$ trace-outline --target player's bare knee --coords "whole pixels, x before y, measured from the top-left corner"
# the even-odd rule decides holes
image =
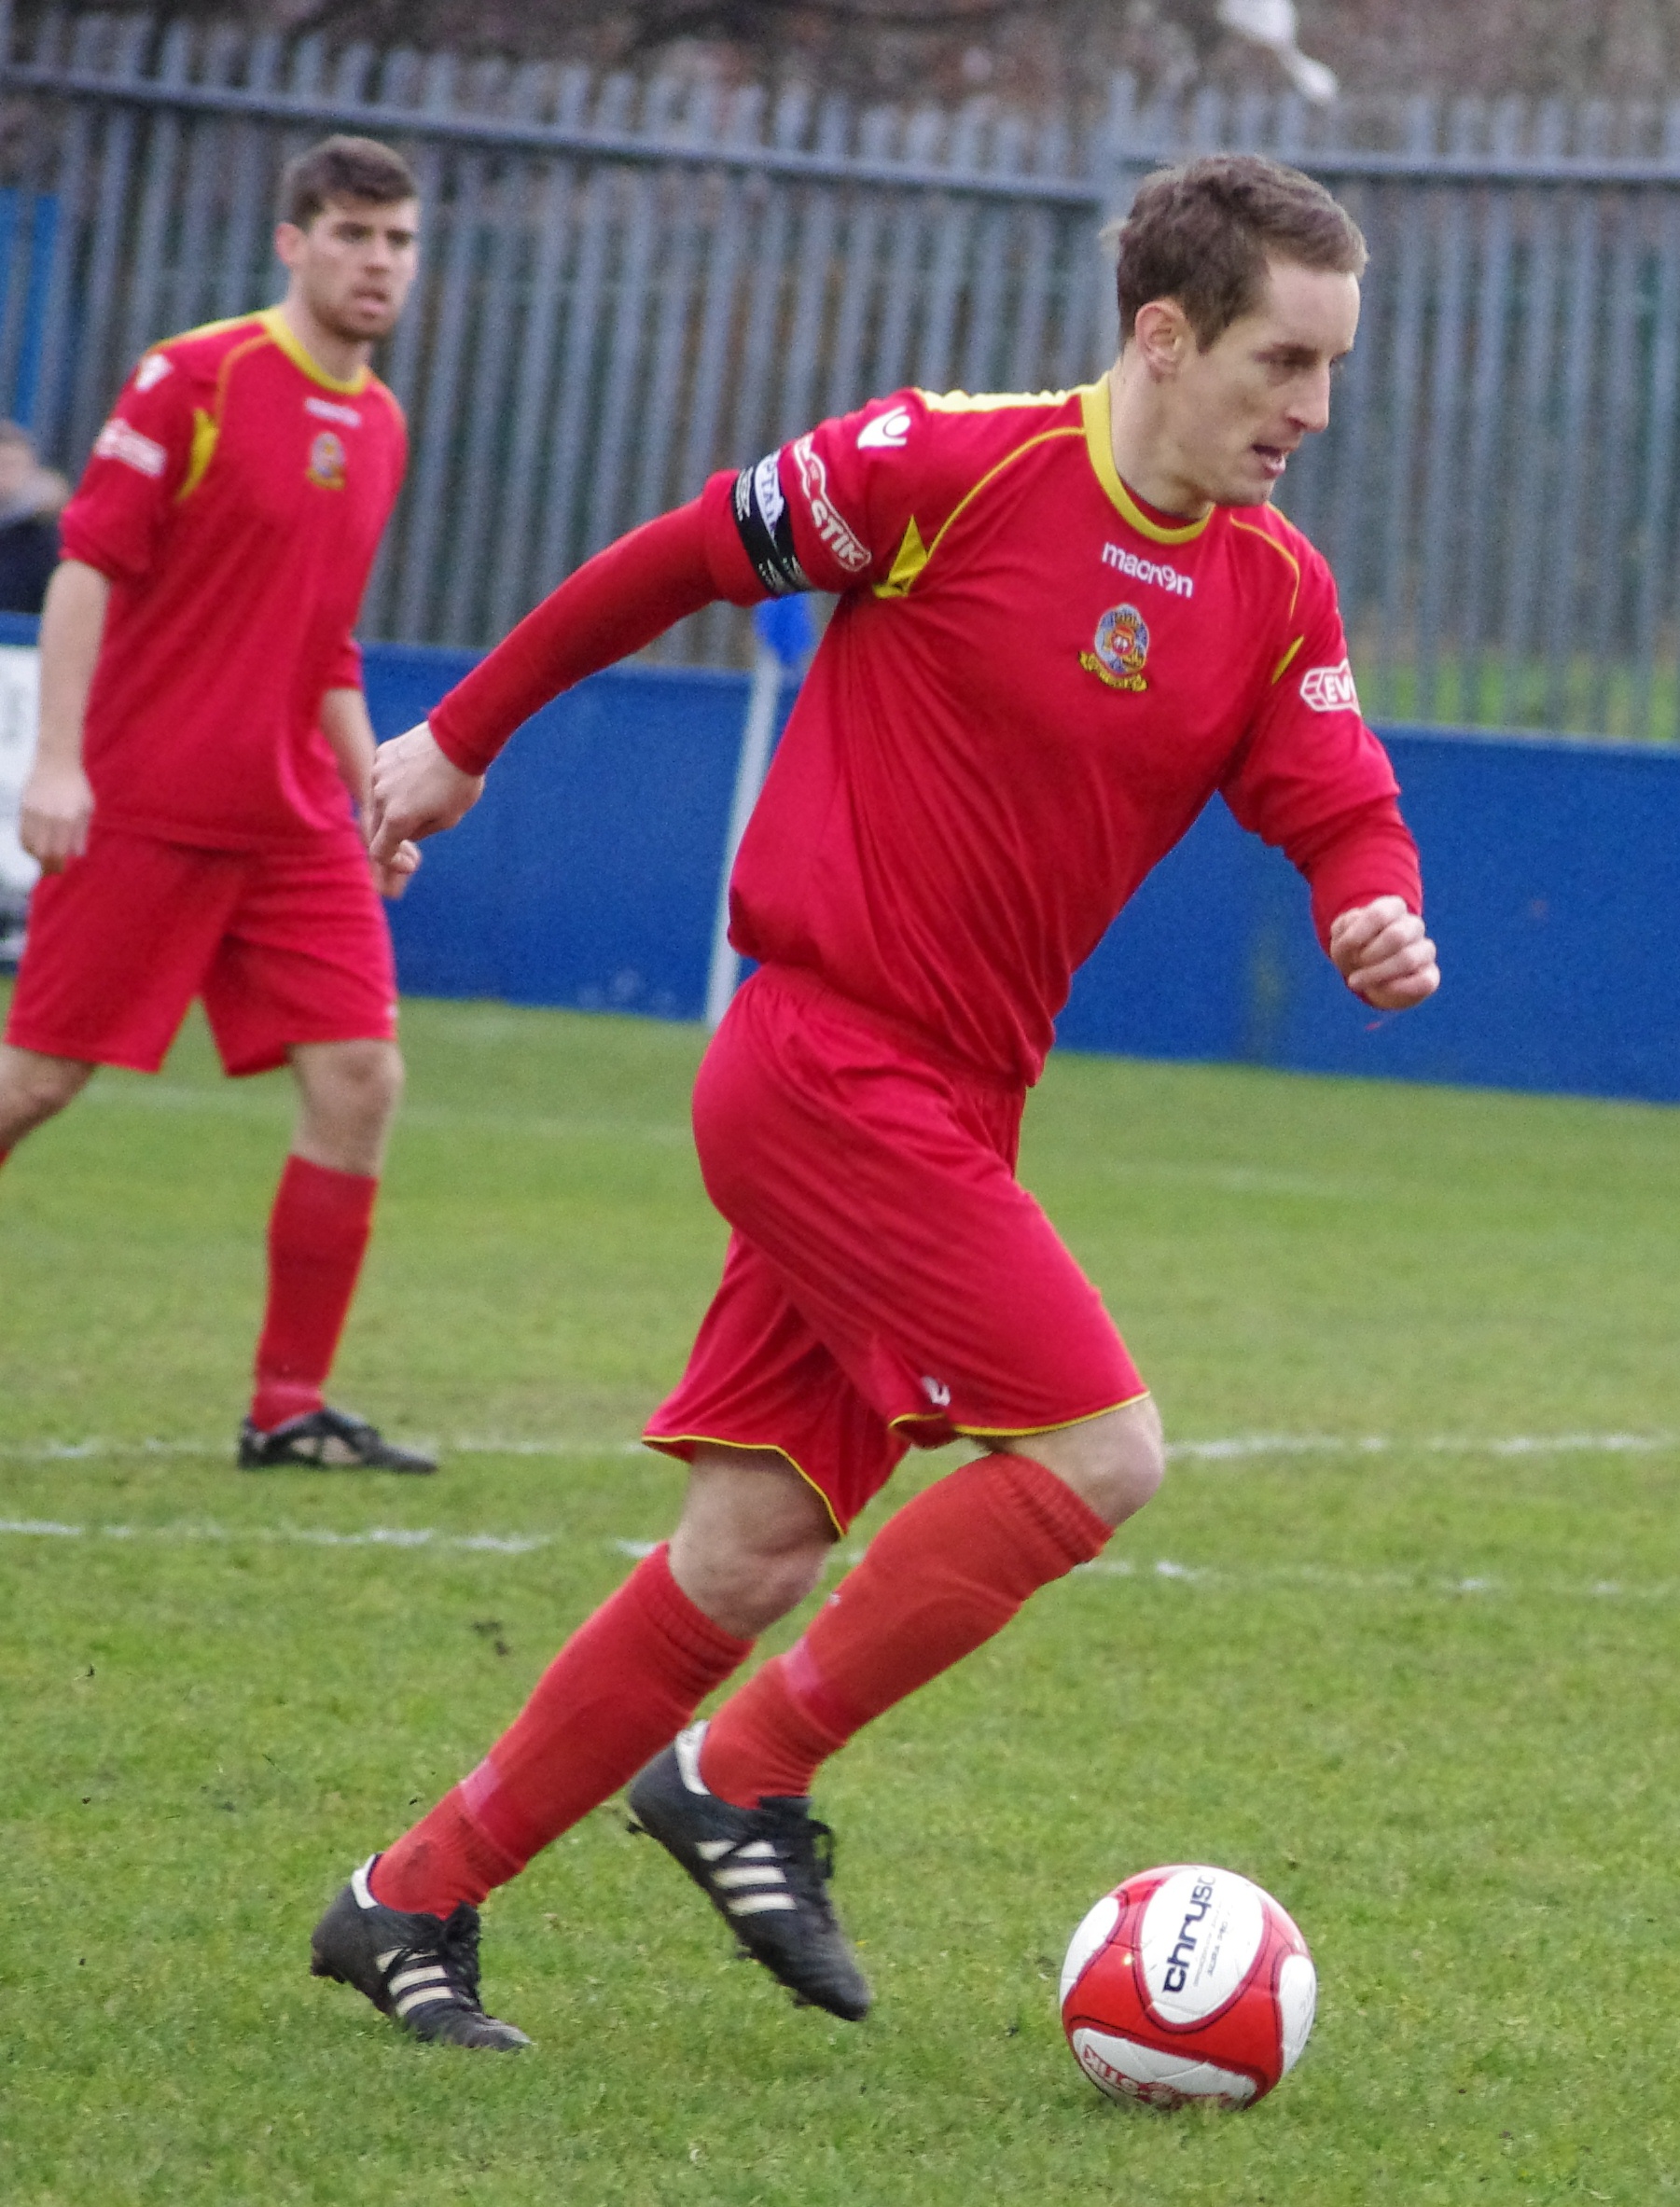
[[[64,1108],[87,1083],[94,1068],[85,1062],[48,1056],[8,1046],[0,1046],[0,1148],[7,1148]]]
[[[385,1137],[401,1098],[405,1073],[400,1053],[393,1042],[371,1040],[299,1047],[291,1053],[301,1098],[298,1147],[317,1163],[350,1172],[377,1172]]]
[[[834,1531],[819,1500],[775,1451],[704,1450],[697,1451],[683,1515],[670,1545],[671,1569],[683,1591],[719,1626],[742,1637],[753,1637],[798,1605],[817,1584],[831,1552]]]
[[[1018,1447],[1061,1477],[1099,1517],[1115,1528],[1144,1506],[1158,1491],[1165,1471],[1164,1439],[1159,1411],[1148,1396],[1085,1423],[1034,1437]]]
[[[394,1113],[401,1097],[404,1081],[403,1062],[395,1046],[382,1041],[339,1045],[330,1062],[330,1080],[333,1101],[339,1111],[366,1127],[382,1127]]]

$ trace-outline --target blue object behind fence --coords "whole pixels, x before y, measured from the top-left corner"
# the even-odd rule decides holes
[[[426,842],[422,871],[392,914],[402,985],[409,993],[493,996],[514,1001],[698,1019],[703,1006],[715,907],[745,701],[746,677],[704,672],[614,669],[559,699],[525,729],[488,779],[484,798],[455,831]],[[414,724],[473,663],[472,654],[387,645],[366,651],[368,704],[382,739]]]
[[[1383,1019],[1351,999],[1315,944],[1303,885],[1284,859],[1242,833],[1217,801],[1150,880],[1079,975],[1060,1032],[1077,1049],[1263,1063],[1284,1068],[1680,1101],[1680,756],[1668,749],[1387,730],[1423,860],[1431,922],[1448,979],[1439,998],[1414,1013]],[[709,934],[747,688],[744,675],[617,670],[583,685],[524,730],[491,777],[485,799],[457,832],[427,845],[424,869],[393,916],[405,990],[698,1018],[703,1003]],[[382,736],[412,723],[472,661],[465,653],[374,645],[368,652],[368,698]]]

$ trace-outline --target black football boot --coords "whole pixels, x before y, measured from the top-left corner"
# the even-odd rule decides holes
[[[641,1827],[660,1842],[713,1902],[747,1954],[761,1964],[803,2004],[817,2006],[846,2020],[861,2020],[870,2008],[872,1995],[827,1896],[833,1864],[832,1831],[812,1816],[804,1797],[769,1797],[754,1809],[743,1809],[713,1797],[699,1776],[700,1750],[706,1726],[695,1724],[645,1768],[629,1787],[628,1802]]]
[[[388,1909],[375,1899],[367,1881],[377,1855],[357,1869],[317,1923],[312,1937],[311,1974],[348,1983],[418,2039],[479,2048],[516,2050],[532,2044],[523,2033],[483,2011],[479,1995],[479,1916],[470,1905],[459,1903],[448,1919]]]

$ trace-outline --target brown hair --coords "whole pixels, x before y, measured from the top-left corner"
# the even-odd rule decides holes
[[[1258,306],[1265,290],[1268,262],[1273,257],[1304,267],[1359,276],[1367,264],[1367,247],[1358,227],[1326,187],[1298,170],[1256,155],[1221,153],[1159,171],[1144,181],[1126,217],[1111,232],[1118,245],[1117,285],[1122,343],[1132,339],[1139,309],[1156,299],[1176,299],[1204,351],[1234,322]]]
[[[290,160],[283,173],[278,198],[278,219],[305,229],[331,201],[360,201],[384,205],[420,197],[420,186],[408,161],[391,148],[369,138],[335,133]]]

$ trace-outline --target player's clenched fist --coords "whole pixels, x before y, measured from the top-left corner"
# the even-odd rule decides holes
[[[404,840],[420,839],[453,826],[479,798],[484,777],[468,774],[453,765],[433,738],[428,725],[423,722],[379,747],[373,764],[368,850],[376,864],[402,869]],[[418,854],[411,854],[408,871],[418,863]]]
[[[19,836],[23,848],[48,874],[62,872],[70,859],[84,854],[93,803],[91,788],[81,768],[59,762],[37,761],[22,790],[20,807]]]
[[[1390,895],[1341,913],[1332,924],[1328,952],[1350,990],[1380,1010],[1400,1010],[1416,1006],[1434,993],[1441,982],[1434,944],[1426,936],[1422,919],[1409,910],[1401,897]]]

